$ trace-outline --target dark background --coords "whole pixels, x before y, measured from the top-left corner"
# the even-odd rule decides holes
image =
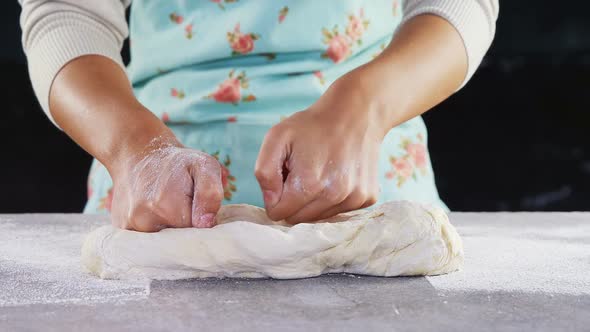
[[[440,194],[452,210],[475,211],[518,210],[590,210],[590,18],[590,5],[583,1],[567,1],[567,7],[555,1],[520,0],[502,2],[495,41],[482,66],[465,88],[425,116],[429,131],[429,142]],[[49,123],[35,100],[28,77],[26,63],[21,47],[18,20],[20,9],[16,0],[6,0],[0,7],[0,213],[35,212],[80,212],[85,202],[85,181],[91,158]]]

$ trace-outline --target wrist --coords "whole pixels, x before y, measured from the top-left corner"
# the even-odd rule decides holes
[[[326,94],[332,94],[337,101],[336,106],[324,107],[325,109],[337,111],[338,113],[336,118],[347,122],[352,126],[359,125],[366,126],[366,130],[378,136],[381,140],[394,125],[395,116],[391,112],[392,108],[380,97],[380,89],[374,86],[371,76],[361,71],[361,68],[357,68],[335,81],[330,87]]]
[[[127,119],[113,130],[113,134],[107,145],[108,152],[103,155],[103,160],[99,159],[105,166],[113,177],[129,169],[151,152],[164,146],[182,146],[169,128],[147,109],[142,108],[136,112],[133,112],[132,119]]]

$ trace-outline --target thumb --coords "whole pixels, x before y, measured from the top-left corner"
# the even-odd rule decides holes
[[[194,183],[193,191],[192,214],[191,220],[193,227],[202,228],[206,228],[213,227],[215,222],[215,216],[219,209],[223,198],[223,187],[221,177],[221,166],[215,158],[209,156],[205,160],[197,165],[193,166],[191,171]]]
[[[282,194],[284,177],[283,173],[288,151],[287,146],[288,141],[285,136],[280,133],[275,125],[266,135],[263,142],[256,162],[255,171],[255,175],[261,188],[263,195],[266,209],[269,210],[275,206],[280,200]]]

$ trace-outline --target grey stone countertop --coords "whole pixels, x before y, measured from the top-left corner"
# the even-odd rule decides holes
[[[173,281],[134,281],[100,280],[88,274],[80,265],[80,248],[85,235],[92,229],[107,222],[107,217],[70,214],[0,215],[0,331],[63,330],[104,331],[135,330],[143,331],[212,330],[248,331],[253,330],[321,331],[364,330],[473,330],[492,331],[555,330],[590,331],[590,213],[451,213],[450,218],[463,238],[466,258],[464,270],[443,276],[399,278],[387,278],[347,275],[332,275],[300,280],[278,280],[216,279]]]

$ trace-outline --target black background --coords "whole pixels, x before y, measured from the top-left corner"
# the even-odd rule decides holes
[[[429,131],[429,144],[440,193],[452,210],[475,211],[518,210],[590,210],[590,47],[590,5],[583,1],[566,1],[517,0],[502,1],[495,42],[478,72],[464,89],[425,115]],[[85,181],[91,158],[48,121],[35,100],[28,77],[25,59],[21,49],[18,21],[20,10],[16,0],[5,0],[0,6],[0,213],[33,212],[80,212],[85,202]]]

